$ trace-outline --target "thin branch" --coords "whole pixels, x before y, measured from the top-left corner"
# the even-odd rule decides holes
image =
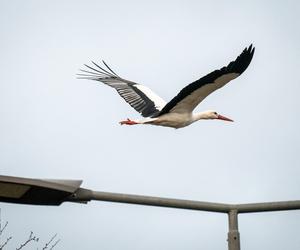
[[[59,239],[51,246],[50,250],[52,250],[60,241],[60,239]]]
[[[45,245],[42,249],[43,250],[47,249],[48,247],[55,238],[56,238],[57,234],[55,234]]]
[[[1,237],[8,224],[8,221],[6,221],[4,227],[2,227],[2,215],[1,217],[2,213],[1,213],[2,211],[0,207],[0,235]],[[0,250],[4,249],[4,248],[12,238],[11,236],[9,237],[8,237],[4,243],[1,245],[0,243]]]
[[[43,250],[49,249],[52,250],[60,241],[60,239],[56,240],[57,234],[54,234],[50,239],[44,246],[42,249]],[[39,240],[39,238],[35,236],[33,232],[31,231],[27,240],[18,247],[17,246],[16,250],[21,250],[31,242],[38,242]],[[2,227],[1,208],[0,209],[0,235],[1,237],[4,231],[7,227],[8,225],[8,221],[6,221],[4,226]],[[9,242],[13,237],[11,236],[7,238],[3,244],[2,245],[0,240],[0,250],[2,250],[6,247]],[[55,239],[55,243],[54,241]]]
[[[8,224],[8,222],[7,220],[3,228],[0,228],[0,235],[2,235],[3,231],[4,231]]]
[[[35,236],[34,235],[32,231],[31,231],[28,239],[22,244],[21,244],[19,248],[16,248],[16,250],[19,250],[26,246],[26,245],[32,241],[38,242],[39,238],[38,238]]]
[[[0,245],[0,250],[4,249],[4,248],[12,238],[11,236],[9,237],[8,237],[3,245]]]

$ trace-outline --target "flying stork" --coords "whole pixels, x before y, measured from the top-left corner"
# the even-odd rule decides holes
[[[222,87],[230,81],[236,78],[243,73],[251,62],[255,49],[251,44],[247,49],[246,47],[237,58],[226,66],[218,70],[216,70],[184,87],[173,99],[167,103],[146,86],[127,80],[119,76],[103,61],[104,66],[102,67],[92,61],[93,67],[85,64],[87,70],[80,70],[84,73],[78,74],[79,78],[93,80],[101,82],[115,89],[122,98],[145,118],[140,120],[132,120],[128,119],[120,122],[121,125],[126,124],[126,125],[147,124],[177,128],[181,128],[189,125],[199,120],[215,119],[234,122],[232,120],[215,112],[217,111],[210,110],[198,113],[193,113],[193,111],[199,103],[201,103],[209,94]]]

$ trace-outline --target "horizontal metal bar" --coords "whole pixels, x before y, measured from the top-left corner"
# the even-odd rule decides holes
[[[290,201],[268,202],[260,203],[238,204],[234,204],[218,203],[198,201],[167,198],[148,196],[137,195],[117,193],[94,191],[86,189],[79,188],[74,194],[67,199],[67,201],[80,202],[87,202],[93,200],[114,202],[154,206],[174,208],[206,211],[213,212],[228,213],[234,209],[237,213],[244,213],[263,212],[272,211],[291,210],[300,209],[300,200]]]
[[[236,205],[237,209],[239,213],[246,213],[261,212],[289,210],[295,210],[300,209],[300,200],[296,200],[292,201],[288,201],[268,202],[258,203],[240,204]]]
[[[93,200],[114,202],[134,204],[164,207],[184,209],[197,210],[207,211],[214,212],[227,213],[234,208],[231,205],[219,203],[206,202],[187,200],[167,198],[137,195],[117,193],[104,192],[88,190],[86,189],[80,188],[73,196],[69,197],[68,201],[74,201],[85,202]]]

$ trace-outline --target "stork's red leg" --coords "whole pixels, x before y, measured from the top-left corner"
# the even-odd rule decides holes
[[[133,125],[140,124],[127,118],[127,120],[122,121],[118,122],[122,125],[125,125],[123,124],[128,125]]]

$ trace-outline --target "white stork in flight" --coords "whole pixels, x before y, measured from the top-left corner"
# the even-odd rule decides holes
[[[121,125],[149,124],[176,128],[181,128],[189,125],[199,120],[216,119],[228,121],[234,121],[217,113],[216,111],[210,110],[198,113],[193,113],[193,111],[199,103],[201,103],[209,94],[222,87],[230,81],[236,78],[243,73],[251,62],[255,48],[251,45],[245,49],[236,59],[223,68],[216,70],[184,87],[173,99],[167,103],[147,87],[120,77],[103,61],[106,69],[93,62],[93,67],[85,65],[89,70],[81,70],[84,74],[78,74],[80,79],[86,79],[99,81],[115,89],[122,98],[145,118],[140,120],[132,120],[128,119],[120,122]]]

